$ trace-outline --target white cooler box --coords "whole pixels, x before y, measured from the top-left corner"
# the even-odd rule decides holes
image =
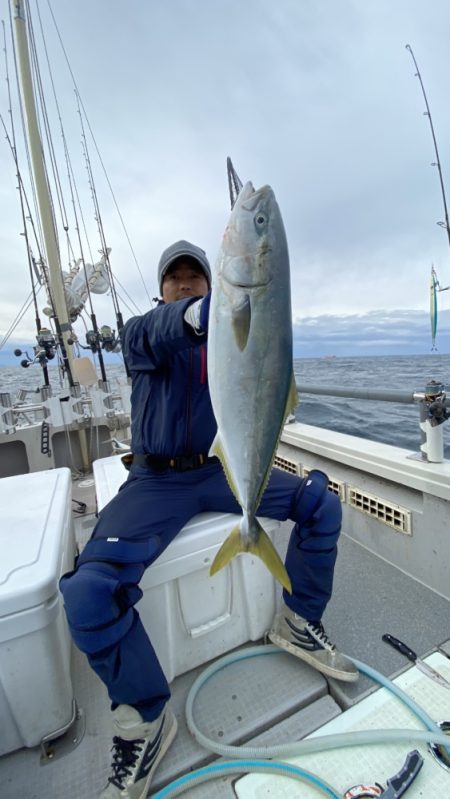
[[[42,739],[69,725],[73,714],[73,694],[70,671],[70,642],[61,595],[58,590],[58,580],[63,572],[73,567],[75,547],[71,508],[71,476],[68,468],[45,471],[0,479],[0,500],[1,516],[0,541],[0,755],[22,747],[31,747],[40,743]]]
[[[209,569],[215,555],[239,517],[231,514],[215,513],[203,513],[194,517],[160,556],[146,571],[140,585],[144,595],[137,607],[169,683],[177,676],[246,642],[260,639],[270,627],[275,611],[275,582],[271,574],[259,559],[247,554],[236,557],[229,565],[211,577]],[[127,473],[118,455],[93,462],[97,500],[99,511],[115,495],[119,487],[126,479]],[[279,526],[279,521],[263,520],[264,527],[271,538]]]

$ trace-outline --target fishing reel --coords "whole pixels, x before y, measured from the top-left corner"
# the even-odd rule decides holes
[[[57,345],[55,337],[49,328],[41,328],[38,333],[37,338],[37,345],[33,346],[34,352],[34,357],[30,357],[27,351],[23,352],[19,349],[14,350],[14,354],[18,356],[25,354],[26,358],[21,361],[21,367],[26,368],[38,362],[42,366],[46,366],[47,362],[55,357],[56,353]]]
[[[90,330],[86,333],[86,343],[93,353],[97,353],[101,348],[108,352],[116,352],[120,350],[120,340],[115,336],[115,332],[109,325],[103,325],[98,331]]]
[[[120,341],[118,337],[116,337],[115,332],[111,327],[107,325],[103,325],[100,329],[99,333],[99,337],[102,344],[103,349],[109,352],[118,352],[120,349]]]
[[[46,328],[42,328],[39,332],[37,338],[38,347],[34,347],[36,358],[40,361],[44,358],[47,360],[51,360],[55,357],[57,345],[55,337],[51,331]]]
[[[99,345],[99,336],[97,332],[93,330],[89,330],[86,334],[86,343],[93,353],[97,353],[100,348]]]
[[[432,427],[436,427],[446,421],[450,416],[445,404],[446,396],[444,385],[436,381],[432,380],[427,385],[425,389],[425,402],[427,410],[427,416]]]

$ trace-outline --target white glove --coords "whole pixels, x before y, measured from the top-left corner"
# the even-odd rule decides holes
[[[202,335],[204,331],[201,327],[200,322],[200,311],[203,300],[202,298],[189,305],[185,312],[184,316],[184,320],[192,327],[197,335]]]

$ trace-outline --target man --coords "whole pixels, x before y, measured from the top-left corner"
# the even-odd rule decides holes
[[[128,479],[113,500],[102,510],[92,536],[77,561],[76,569],[62,578],[61,587],[72,637],[107,687],[112,704],[114,733],[112,773],[101,799],[143,799],[147,794],[155,769],[176,735],[177,723],[168,704],[170,689],[134,606],[142,595],[138,585],[144,572],[195,514],[205,511],[240,513],[240,507],[230,491],[219,460],[208,455],[216,429],[207,383],[206,352],[211,273],[205,251],[186,241],[178,241],[163,252],[157,270],[162,302],[150,312],[127,321],[122,334],[123,353],[132,377],[132,441],[133,461]],[[304,480],[274,468],[259,508],[259,515],[295,522],[285,562],[293,587],[292,596],[284,592],[285,603],[269,634],[272,641],[333,678],[351,681],[357,679],[357,671],[350,660],[337,652],[326,636],[320,621],[331,592],[341,520],[340,501],[328,488],[328,478],[315,470]]]

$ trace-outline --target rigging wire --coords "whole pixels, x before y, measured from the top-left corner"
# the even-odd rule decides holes
[[[15,318],[6,332],[0,342],[0,350],[3,348],[11,336],[17,326],[20,322],[31,306],[33,302],[33,289],[29,294]],[[36,296],[41,290],[42,286],[39,286],[36,292]]]
[[[118,292],[117,292],[123,306],[133,315],[142,315],[143,313],[126,291],[125,289],[116,277],[116,281],[128,298],[134,307],[134,309],[131,308],[129,304],[125,301],[124,297]]]
[[[67,64],[80,105],[98,157],[114,203],[117,212],[128,243],[137,269],[150,305],[152,304],[150,296],[140,267],[134,250],[124,221],[121,213],[107,172],[91,127],[87,113],[80,95],[62,39],[51,5],[50,0],[47,1],[48,6],[63,53]]]

